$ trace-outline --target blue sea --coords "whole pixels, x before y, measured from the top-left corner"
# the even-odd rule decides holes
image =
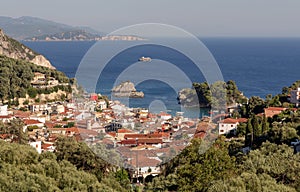
[[[283,86],[289,86],[297,80],[300,80],[300,39],[296,38],[204,38],[200,39],[212,54],[220,68],[225,81],[234,80],[240,89],[247,97],[254,96],[259,96],[263,98],[268,94],[274,95],[280,93]],[[148,45],[142,47],[131,49],[111,59],[110,64],[103,71],[102,79],[99,79],[96,91],[105,95],[110,95],[110,91],[117,76],[140,57],[145,55],[165,60],[179,66],[189,62],[185,57],[169,49],[152,45]],[[58,70],[63,71],[68,77],[74,77],[79,64],[86,53],[96,42],[22,42],[26,45],[47,57]],[[167,84],[161,81],[149,80],[136,85],[136,89],[145,92],[145,98],[141,99],[130,99],[130,107],[149,107],[150,105],[159,107],[162,102],[165,106],[165,108],[173,113],[181,110],[176,99],[177,93]],[[189,74],[192,82],[200,82],[205,81],[204,76],[192,67],[185,67],[184,71]],[[112,46],[119,46],[130,42],[119,42],[104,42],[115,44]],[[136,76],[142,76],[142,73],[137,73]],[[168,73],[168,71],[157,71],[163,73]]]

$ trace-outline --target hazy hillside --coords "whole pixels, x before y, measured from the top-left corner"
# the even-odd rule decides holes
[[[34,17],[30,17],[26,16],[18,18],[15,18],[0,16],[0,27],[4,30],[6,34],[18,40],[22,40],[27,38],[45,35],[61,33],[71,31],[79,30],[83,30],[89,33],[101,35],[104,35],[104,33],[99,32],[88,27],[75,27],[43,19]]]

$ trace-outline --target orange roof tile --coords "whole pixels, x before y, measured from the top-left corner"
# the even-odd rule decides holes
[[[40,124],[43,122],[37,121],[39,120],[29,119],[25,119],[24,121],[25,125],[32,125],[36,124]]]
[[[132,133],[132,131],[128,129],[118,129],[118,133]]]
[[[126,139],[131,138],[135,139],[136,138],[161,138],[162,136],[162,134],[160,133],[154,133],[152,134],[125,134],[124,137]]]
[[[244,123],[248,121],[247,120],[246,118],[241,118],[235,119],[231,118],[227,118],[223,120],[222,119],[221,123],[230,124],[240,123]]]

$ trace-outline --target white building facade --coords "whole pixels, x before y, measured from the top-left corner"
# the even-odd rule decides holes
[[[291,90],[291,94],[290,101],[291,103],[296,104],[297,108],[299,106],[300,100],[299,102],[300,98],[300,87],[295,90]]]

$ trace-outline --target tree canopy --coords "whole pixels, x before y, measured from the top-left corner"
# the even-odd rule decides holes
[[[58,89],[63,90],[69,92],[71,91],[70,87],[60,86],[55,87],[51,88],[39,89],[33,88],[31,85],[31,80],[33,80],[34,74],[35,72],[39,72],[44,74],[49,77],[53,77],[61,83],[69,83],[69,78],[63,73],[59,71],[36,65],[30,62],[13,59],[0,55],[0,98],[2,101],[7,100],[18,98],[24,98],[28,93],[33,99],[37,94],[46,93],[51,93],[58,90]]]
[[[87,162],[90,157],[92,161],[97,162],[91,157],[91,153],[80,143],[78,143],[76,155],[77,153],[76,163],[69,157],[60,153],[55,154],[49,152],[38,154],[35,149],[27,145],[22,145],[15,143],[8,143],[0,140],[1,149],[0,147],[0,191],[70,191],[126,191],[119,182],[127,179],[123,176],[119,181],[115,178],[119,178],[112,173],[107,172],[104,176],[104,170],[94,167],[95,172],[96,171],[102,172],[103,177],[99,179],[97,174],[86,167],[90,166]],[[71,152],[70,154],[75,155],[75,153],[70,149],[65,148],[65,153]]]

